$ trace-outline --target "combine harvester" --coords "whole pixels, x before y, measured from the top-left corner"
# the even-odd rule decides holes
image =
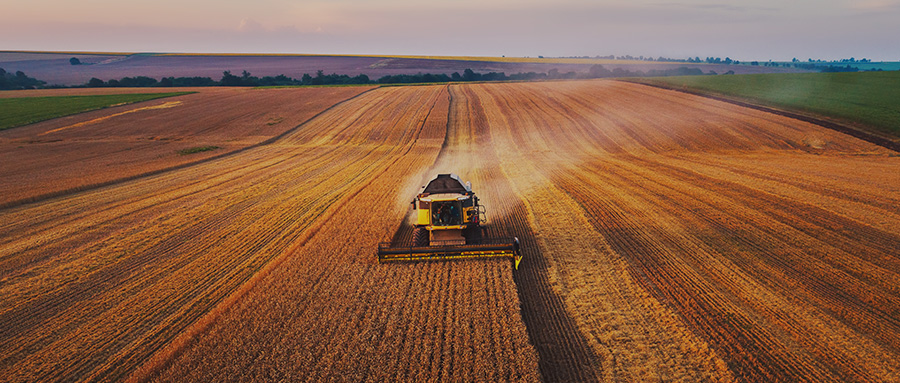
[[[512,258],[516,270],[522,258],[518,238],[487,238],[484,234],[484,207],[472,191],[470,182],[463,183],[456,174],[440,174],[429,182],[411,203],[415,220],[412,243],[394,243],[388,242],[379,244],[377,255],[380,263],[396,261],[435,260],[504,257]]]

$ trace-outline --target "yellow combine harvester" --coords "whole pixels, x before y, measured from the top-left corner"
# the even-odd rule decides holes
[[[415,221],[412,243],[380,243],[378,249],[378,262],[445,259],[507,257],[513,259],[516,269],[522,258],[518,238],[485,238],[484,233],[484,207],[472,191],[470,182],[463,183],[456,174],[440,174],[428,183],[412,202]]]

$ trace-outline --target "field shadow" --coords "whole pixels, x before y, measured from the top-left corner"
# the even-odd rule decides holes
[[[517,235],[522,245],[523,259],[518,268],[513,274],[519,296],[522,318],[526,326],[529,338],[539,355],[539,366],[544,382],[575,382],[596,381],[600,378],[596,375],[594,363],[597,359],[584,336],[578,329],[574,320],[566,310],[562,299],[551,286],[548,275],[548,264],[539,248],[532,231],[527,225],[514,225]],[[521,202],[517,202],[514,207],[520,218],[525,216],[525,207]]]

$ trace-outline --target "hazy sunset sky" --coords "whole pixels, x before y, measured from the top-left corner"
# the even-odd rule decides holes
[[[663,56],[676,58],[718,56],[743,60],[835,59],[852,57],[900,61],[900,0],[756,0],[740,1],[686,0],[610,0],[604,1],[570,0],[539,1],[533,0],[397,0],[375,1],[356,0],[302,1],[278,0],[239,1],[235,0],[22,0],[5,2],[0,9],[0,50],[59,50],[139,52],[397,54],[508,56],[587,56],[604,55]]]

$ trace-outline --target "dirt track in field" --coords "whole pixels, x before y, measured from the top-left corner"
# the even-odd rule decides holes
[[[377,89],[335,106],[277,141],[220,159],[111,186],[0,211],[0,380],[97,380],[131,377],[137,380],[410,380],[617,381],[621,380],[746,381],[899,380],[894,360],[900,358],[900,258],[900,157],[892,152],[814,125],[689,95],[615,81],[485,84]],[[377,265],[373,252],[377,242],[406,235],[409,198],[433,173],[450,171],[470,180],[486,207],[490,234],[520,236],[527,253],[517,272],[504,260]]]

